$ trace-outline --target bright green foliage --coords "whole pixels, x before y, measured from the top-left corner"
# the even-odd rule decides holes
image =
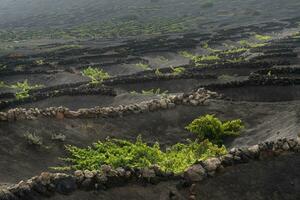
[[[175,75],[179,75],[185,72],[186,69],[182,67],[174,67],[176,68],[172,67],[171,66],[172,72],[172,74]]]
[[[35,64],[40,65],[44,65],[45,63],[45,61],[41,59],[40,60],[36,60],[35,63]]]
[[[188,58],[193,61],[196,65],[197,66],[201,66],[206,62],[215,62],[221,59],[220,58],[218,55],[195,55],[189,52],[185,51],[182,51],[178,53],[180,54],[180,55],[186,58]]]
[[[215,157],[223,155],[227,153],[225,146],[218,147],[218,146],[212,143],[208,140],[203,140],[205,141],[199,142],[198,140],[191,142],[190,140],[188,144],[186,144],[178,143],[167,150],[165,154],[165,158],[162,163],[158,165],[163,167],[161,168],[167,171],[172,171],[176,173],[178,173],[182,172],[192,165],[196,162],[201,160],[205,160],[212,157]]]
[[[22,92],[17,92],[15,95],[16,99],[20,100],[23,99],[28,98],[30,96],[28,91],[20,91]]]
[[[115,168],[120,167],[142,168],[149,167],[153,165],[158,165],[162,170],[180,173],[197,161],[206,159],[212,157],[223,155],[227,153],[225,146],[219,147],[206,140],[200,143],[197,141],[190,141],[186,144],[179,143],[171,147],[165,151],[162,151],[158,143],[156,143],[152,146],[148,145],[142,141],[141,137],[138,137],[135,143],[124,140],[114,139],[108,139],[102,142],[101,141],[94,143],[92,147],[84,148],[80,148],[73,146],[67,146],[66,148],[71,157],[62,159],[72,164],[67,167],[57,168],[55,169],[84,170],[86,169],[91,170],[99,170],[101,166],[105,164],[110,165]]]
[[[28,80],[24,80],[23,82],[17,82],[17,83],[10,86],[9,87],[14,89],[18,89],[19,91],[15,94],[17,99],[19,100],[21,99],[28,98],[29,96],[29,92],[30,90],[38,88],[43,87],[43,85],[30,85],[28,82]]]
[[[192,59],[196,66],[200,66],[204,63],[207,62],[216,62],[221,59],[220,58],[218,55],[201,55],[199,56],[194,56],[193,59]]]
[[[256,34],[255,37],[257,40],[263,41],[272,39],[272,37],[270,36],[268,36]]]
[[[227,121],[222,124],[223,131],[224,135],[229,136],[239,136],[240,134],[241,129],[245,128],[244,127],[242,121],[240,119],[236,119],[236,120]]]
[[[104,80],[109,78],[110,77],[108,73],[103,71],[102,69],[95,68],[89,67],[85,69],[82,72],[83,75],[90,78],[92,83],[95,84],[99,84],[99,83],[101,84]]]
[[[204,43],[202,47],[202,48],[206,49],[210,48],[209,47],[208,43]]]
[[[232,54],[243,53],[247,51],[248,50],[250,49],[243,47],[240,48],[236,48],[224,51],[225,54]]]
[[[212,115],[206,115],[196,119],[186,127],[186,129],[195,134],[196,134],[200,141],[207,139],[211,141],[216,144],[221,144],[223,139],[227,136],[237,136],[240,134],[240,130],[244,128],[243,124],[242,124],[241,120],[237,119],[238,120],[227,121],[223,123],[217,118]]]
[[[257,48],[265,46],[267,43],[251,43],[245,40],[241,40],[240,42],[239,40],[239,44],[245,47],[252,48]]]

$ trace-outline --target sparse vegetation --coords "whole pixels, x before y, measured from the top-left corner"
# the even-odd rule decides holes
[[[51,139],[54,141],[64,142],[66,140],[66,136],[64,134],[60,133],[56,134],[53,134],[51,135]]]
[[[59,167],[55,169],[64,170],[100,170],[102,165],[106,164],[110,165],[114,168],[120,167],[143,168],[158,165],[162,170],[172,172],[178,173],[182,172],[191,165],[198,161],[207,159],[211,157],[223,155],[227,152],[224,146],[219,147],[215,145],[207,140],[200,142],[198,140],[194,141],[189,141],[185,144],[181,143],[176,144],[164,151],[160,147],[158,142],[153,145],[148,145],[142,141],[141,137],[138,137],[135,142],[117,139],[108,139],[93,144],[93,146],[86,148],[80,148],[69,145],[65,147],[70,154],[70,157],[62,159],[71,164],[65,167]]]
[[[272,37],[271,36],[263,35],[256,34],[255,37],[257,40],[264,41],[272,39]]]
[[[150,70],[151,69],[149,65],[144,63],[140,63],[142,62],[135,64],[135,66],[143,70]]]
[[[232,136],[237,136],[241,133],[240,132],[244,127],[242,121],[239,119],[234,120],[230,121],[222,122],[217,118],[213,115],[206,115],[200,117],[196,119],[186,127],[187,130],[197,135],[198,139],[201,141],[207,139],[208,139],[214,143],[220,145],[225,137]]]
[[[29,145],[37,146],[41,146],[43,145],[42,138],[38,136],[35,133],[27,132],[24,135],[24,137],[26,141]]]
[[[186,51],[180,51],[179,54],[184,57],[190,59],[192,59],[196,56],[190,52]]]
[[[239,58],[227,59],[226,62],[233,63],[238,63],[246,61],[245,60],[245,58],[243,57],[237,57]]]
[[[44,60],[40,59],[41,60],[37,60],[36,59],[35,64],[40,65],[44,65],[45,64]]]
[[[202,47],[202,48],[214,53],[217,53],[222,51],[220,50],[214,49],[210,47],[209,47],[208,43],[204,43]]]
[[[207,62],[211,62],[215,63],[220,60],[220,57],[217,55],[199,55],[201,56],[196,56],[193,58],[193,62],[194,62],[196,66],[200,66],[205,63]]]
[[[8,86],[8,87],[19,90],[15,95],[16,95],[16,99],[21,99],[28,98],[30,96],[29,93],[30,90],[38,88],[43,87],[43,85],[30,85],[28,82],[28,80],[24,80],[23,82],[18,82],[15,84]]]
[[[168,93],[167,89],[166,91],[161,91],[161,89],[159,88],[155,89],[145,90],[142,90],[141,94],[144,95],[153,95],[166,96]],[[139,94],[138,92],[134,91],[131,92],[132,95],[136,95]]]
[[[174,75],[179,75],[184,73],[186,69],[183,67],[173,67],[171,66],[173,76]]]
[[[220,60],[220,58],[217,54],[213,55],[195,55],[189,52],[185,51],[182,51],[178,53],[180,54],[180,55],[186,58],[188,58],[194,62],[196,66],[201,67],[199,66],[203,66],[206,62],[216,62]]]
[[[163,56],[160,56],[158,57],[159,61],[160,61],[164,63],[170,61],[168,59]]]
[[[235,48],[224,51],[224,54],[236,54],[243,53],[249,50],[248,48],[242,47],[240,48]]]
[[[257,48],[262,47],[268,44],[266,43],[251,43],[246,40],[243,40],[239,41],[239,44],[245,47],[250,48]]]
[[[0,64],[0,71],[4,70],[8,67],[6,65]]]
[[[68,29],[64,29],[50,28],[42,30],[36,31],[38,30],[21,29],[15,30],[0,30],[0,41],[10,42],[15,41],[47,38],[52,39],[75,39],[98,38],[114,38],[131,36],[144,35],[158,35],[172,33],[177,33],[187,31],[193,27],[191,22],[198,20],[194,17],[181,17],[172,19],[168,18],[158,17],[145,23],[145,22],[135,19],[122,20],[114,19],[100,22],[88,23],[73,27]]]
[[[158,67],[155,71],[155,75],[158,77],[163,75],[163,74],[159,69]]]
[[[89,67],[87,68],[82,71],[82,75],[90,78],[91,79],[91,83],[94,84],[100,84],[106,79],[110,78],[110,75],[106,72],[105,72],[101,69]]]

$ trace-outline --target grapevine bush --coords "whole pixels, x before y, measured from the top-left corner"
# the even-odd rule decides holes
[[[159,143],[155,143],[154,145],[148,145],[142,141],[141,137],[138,137],[135,142],[117,139],[108,139],[95,143],[90,147],[84,148],[80,148],[70,145],[66,147],[67,151],[71,154],[68,158],[62,158],[71,165],[65,167],[55,168],[61,170],[100,170],[101,166],[105,164],[113,167],[114,168],[122,167],[139,168],[143,168],[158,165],[162,170],[177,173],[182,172],[191,165],[198,161],[207,159],[208,158],[222,155],[227,153],[225,146],[218,147],[207,140],[200,142],[198,140],[194,141],[188,140],[186,144],[180,143],[174,145],[163,151],[160,147]]]
[[[203,140],[208,139],[214,143],[219,145],[222,144],[223,139],[228,136],[238,136],[240,135],[240,131],[244,128],[244,126],[241,120],[239,119],[223,122],[222,122],[217,118],[213,115],[206,115],[198,118],[192,121],[186,128],[188,130],[193,133],[197,135],[197,136],[200,141]]]

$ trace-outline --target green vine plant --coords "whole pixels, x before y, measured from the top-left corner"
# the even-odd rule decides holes
[[[216,62],[220,60],[220,57],[217,55],[195,55],[189,52],[185,51],[183,51],[179,52],[180,55],[191,60],[194,64],[195,62],[195,66],[200,67],[206,66],[205,63],[208,62]]]
[[[244,47],[249,48],[257,48],[262,47],[267,45],[267,43],[251,43],[246,40],[242,40],[238,42],[238,43]]]
[[[15,89],[19,90],[17,91],[15,95],[18,100],[24,99],[29,97],[30,96],[29,93],[30,90],[43,87],[43,85],[37,85],[39,84],[33,85],[31,85],[29,84],[27,79],[22,82],[18,82],[12,85],[6,87],[12,88]]]
[[[174,75],[180,75],[184,73],[186,69],[183,67],[171,67],[173,66],[170,67],[172,71],[173,76]]]
[[[272,39],[272,36],[263,35],[257,34],[255,34],[254,38],[255,36],[255,39],[262,41],[266,41]]]
[[[61,159],[71,164],[64,167],[56,167],[55,170],[100,170],[102,165],[109,165],[115,168],[121,167],[142,168],[158,165],[162,170],[170,172],[178,173],[182,172],[191,165],[198,161],[204,160],[211,157],[220,156],[227,153],[225,146],[219,147],[217,146],[207,140],[201,142],[188,140],[186,144],[178,143],[163,151],[157,141],[154,145],[149,145],[143,141],[139,136],[135,142],[117,139],[107,139],[104,141],[99,141],[95,143],[90,147],[85,148],[81,148],[70,145],[66,146],[66,149],[70,155],[70,157]]]
[[[104,72],[104,70],[96,68],[89,67],[87,68],[82,71],[82,75],[90,78],[91,79],[91,83],[94,84],[102,84],[103,81],[111,77],[110,76],[107,72]]]
[[[239,119],[232,120],[223,122],[217,118],[213,115],[206,115],[198,118],[192,121],[186,128],[190,132],[195,134],[200,141],[207,139],[208,139],[215,144],[222,145],[224,139],[231,136],[235,137],[239,136],[241,131],[244,127],[244,126],[241,120]]]
[[[216,157],[224,155],[227,153],[226,147],[222,144],[223,137],[238,136],[243,126],[240,119],[222,122],[213,115],[206,115],[196,119],[187,126],[187,129],[198,137],[193,141],[188,139],[185,143],[177,143],[165,149],[161,148],[158,142],[151,145],[143,142],[141,136],[137,137],[136,141],[133,142],[125,140],[108,138],[103,141],[99,141],[86,148],[80,148],[75,146],[69,145],[66,146],[66,150],[69,154],[69,156],[61,159],[66,162],[66,165],[61,167],[54,167],[55,170],[101,170],[101,165],[109,165],[116,169],[119,167],[144,168],[156,165],[161,169],[168,172],[181,173],[185,171],[190,166],[197,162],[205,160],[212,157]]]

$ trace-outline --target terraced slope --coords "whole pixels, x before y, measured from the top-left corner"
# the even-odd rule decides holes
[[[52,199],[195,199],[299,199],[299,174],[296,169],[299,164],[299,140],[296,139],[299,132],[300,88],[300,62],[299,57],[300,41],[299,18],[291,5],[297,5],[296,1],[291,1],[283,5],[283,11],[289,7],[289,17],[281,17],[277,20],[251,24],[223,29],[216,17],[216,31],[204,33],[199,32],[171,35],[164,35],[131,39],[105,40],[101,39],[54,43],[35,46],[25,46],[13,52],[0,57],[0,189],[0,199],[43,199],[50,195]],[[240,137],[226,140],[225,144],[229,149],[234,148],[229,154],[230,165],[226,156],[211,160],[208,166],[215,166],[212,170],[202,163],[205,169],[205,181],[198,177],[199,169],[199,162],[182,176],[163,175],[158,181],[146,172],[133,170],[128,182],[119,179],[105,182],[104,188],[99,186],[97,181],[80,185],[68,174],[52,174],[44,173],[28,182],[12,185],[22,180],[26,180],[45,171],[57,172],[48,167],[59,166],[65,163],[58,158],[66,156],[65,145],[70,144],[85,147],[96,141],[111,137],[133,140],[140,134],[150,145],[159,140],[161,146],[166,147],[193,137],[184,127],[194,119],[204,114],[214,114],[222,120],[240,118],[246,125]],[[90,66],[108,72],[110,77],[98,85],[90,84],[91,79],[83,75],[83,70]],[[38,148],[29,144],[26,138],[28,133],[38,136],[43,145]],[[19,96],[23,89],[14,86],[26,80],[31,88],[26,91],[25,97]],[[90,172],[84,172],[84,177],[94,180]],[[32,180],[42,181],[42,185],[34,185]],[[196,176],[197,180],[190,180],[190,173]],[[62,140],[54,139],[56,135],[64,136]],[[280,2],[272,1],[272,6],[278,6]],[[71,11],[65,20],[72,20]],[[275,9],[274,15],[278,16],[280,11]],[[28,15],[29,22],[36,17]],[[251,1],[242,5],[248,8]],[[242,147],[251,145],[250,150]],[[81,177],[78,171],[76,178]],[[159,0],[159,5],[165,3]],[[3,27],[9,24],[1,23]],[[54,179],[54,186],[50,184]],[[181,5],[175,2],[174,6]]]

